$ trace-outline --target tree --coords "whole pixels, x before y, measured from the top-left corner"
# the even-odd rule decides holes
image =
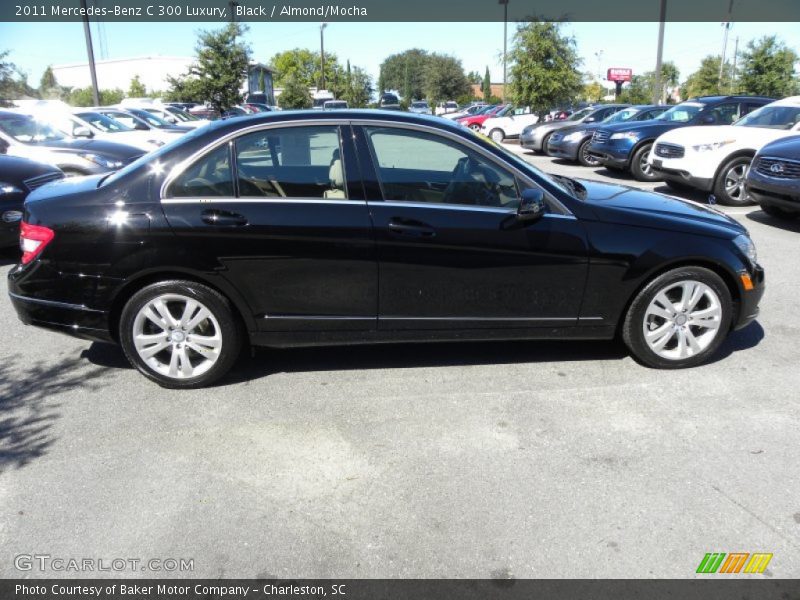
[[[590,103],[595,103],[600,102],[605,94],[605,89],[600,83],[593,81],[584,85],[582,93],[582,99]]]
[[[467,79],[470,85],[481,85],[483,80],[483,79],[477,71],[470,71],[466,76]]]
[[[372,80],[365,70],[357,66],[350,69],[350,65],[348,60],[347,86],[342,98],[348,102],[348,106],[352,108],[362,108],[367,106],[370,100],[372,89]]]
[[[13,62],[6,60],[11,52],[7,50],[0,52],[0,103],[26,97],[37,97],[37,91],[28,84],[26,75],[19,70]]]
[[[461,61],[451,56],[435,54],[429,56],[423,73],[423,91],[427,99],[432,103],[436,103],[460,97],[470,92],[470,85],[464,72]]]
[[[492,95],[490,73],[487,65],[485,72],[482,84],[482,88],[483,100],[488,103]]]
[[[295,48],[295,49],[282,52],[274,55],[270,62],[275,71],[274,78],[276,87],[285,87],[287,81],[293,77],[308,87],[318,87],[321,83],[321,61],[320,54],[307,49]],[[325,85],[337,96],[335,88],[340,84],[342,68],[335,53],[325,52]]]
[[[171,87],[170,96],[180,88],[191,88],[197,95],[194,99],[208,101],[215,110],[221,112],[241,101],[240,86],[247,76],[250,54],[250,47],[239,41],[247,30],[246,26],[237,22],[228,24],[218,31],[200,31],[196,51],[197,57],[196,62],[185,75],[179,78],[168,78]],[[192,78],[197,80],[191,83],[184,81]]]
[[[381,91],[388,89],[398,90],[403,97],[409,99],[420,99],[424,97],[425,72],[428,65],[430,55],[425,50],[417,49],[411,49],[401,53],[391,55],[384,60],[380,67],[381,71]]]
[[[69,96],[71,88],[59,85],[53,73],[51,66],[48,66],[40,79],[38,94],[42,99],[57,100],[66,100]]]
[[[653,100],[653,94],[655,83],[655,71],[648,71],[640,75],[634,75],[631,80],[628,86],[624,88],[619,97],[619,101],[632,104],[650,104]],[[679,75],[679,71],[675,64],[669,61],[662,64],[661,88],[661,93],[659,96],[660,103],[666,100],[668,90],[678,86]]]
[[[511,95],[515,103],[530,107],[532,111],[541,114],[559,105],[570,103],[578,96],[583,87],[581,74],[579,68],[581,61],[577,53],[575,38],[560,34],[561,24],[547,21],[531,21],[520,23],[517,27],[509,55],[510,69],[510,87]]]
[[[45,70],[41,77],[39,89],[41,90],[45,90],[54,88],[58,85],[51,66],[48,66]]]
[[[200,81],[197,77],[187,75],[185,76],[176,78],[168,77],[170,88],[163,94],[164,100],[175,102],[196,102],[204,100],[204,96],[205,90]]]
[[[795,65],[800,59],[796,53],[773,35],[763,37],[756,41],[751,39],[742,55],[742,65],[739,87],[748,93],[779,98],[798,93],[800,86],[795,73]]]
[[[91,87],[77,88],[71,90],[68,97],[67,102],[73,106],[82,107],[94,105],[93,91]],[[118,104],[125,96],[124,91],[118,88],[113,89],[102,89],[98,90],[99,100],[101,105],[107,105]]]
[[[700,67],[687,78],[683,85],[681,94],[683,98],[710,95],[718,95],[729,90],[731,86],[731,71],[730,64],[726,61],[721,81],[719,76],[721,56],[708,55],[702,59]]]
[[[300,80],[298,76],[291,76],[285,81],[283,91],[278,99],[281,108],[288,109],[299,109],[310,108],[312,105],[312,98],[307,85]]]
[[[146,88],[143,83],[142,83],[138,74],[136,74],[131,81],[128,92],[128,97],[137,98],[144,97],[147,95]]]

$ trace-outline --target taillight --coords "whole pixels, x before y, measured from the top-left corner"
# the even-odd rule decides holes
[[[29,224],[23,221],[20,225],[20,247],[23,253],[21,260],[22,264],[28,264],[37,257],[54,237],[54,231],[44,226],[34,225]]]

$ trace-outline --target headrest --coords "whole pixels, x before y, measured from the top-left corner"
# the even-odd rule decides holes
[[[341,159],[337,159],[332,161],[329,171],[329,176],[330,182],[332,187],[339,189],[344,188],[344,179],[343,174],[342,163]]]

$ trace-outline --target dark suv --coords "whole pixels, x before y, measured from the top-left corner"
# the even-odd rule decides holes
[[[596,156],[599,162],[608,168],[620,170],[629,170],[637,181],[656,181],[660,179],[660,175],[653,171],[648,162],[649,153],[656,138],[666,132],[680,127],[706,125],[728,125],[755,109],[774,101],[773,98],[750,96],[706,96],[688,100],[671,108],[653,120],[633,123],[621,123],[598,129],[594,134],[588,152]]]
[[[784,219],[790,219],[800,217],[800,136],[791,136],[770,143],[761,148],[752,161],[745,184],[746,190],[752,199],[758,203],[763,211],[772,216]]]

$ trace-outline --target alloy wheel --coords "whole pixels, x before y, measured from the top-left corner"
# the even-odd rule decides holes
[[[585,165],[592,166],[596,166],[600,164],[599,159],[594,155],[589,152],[589,143],[584,143],[581,148],[581,155]]]
[[[217,319],[205,305],[190,297],[179,294],[162,294],[146,302],[137,313],[133,325],[133,343],[140,358],[152,369],[161,375],[175,379],[183,379],[200,376],[208,371],[219,359],[222,346],[221,328]]]
[[[725,193],[734,201],[741,201],[745,199],[746,194],[745,187],[745,183],[747,171],[747,164],[742,163],[732,166],[725,174],[724,181]]]
[[[704,283],[693,280],[686,280],[670,284],[658,292],[648,306],[644,314],[643,327],[644,338],[650,349],[661,358],[672,360],[681,360],[697,355],[710,346],[719,333],[722,319],[722,307],[720,299],[714,290]]]
[[[652,168],[648,161],[650,154],[650,150],[643,153],[640,159],[640,169],[643,174],[647,177],[651,177],[653,175]]]

